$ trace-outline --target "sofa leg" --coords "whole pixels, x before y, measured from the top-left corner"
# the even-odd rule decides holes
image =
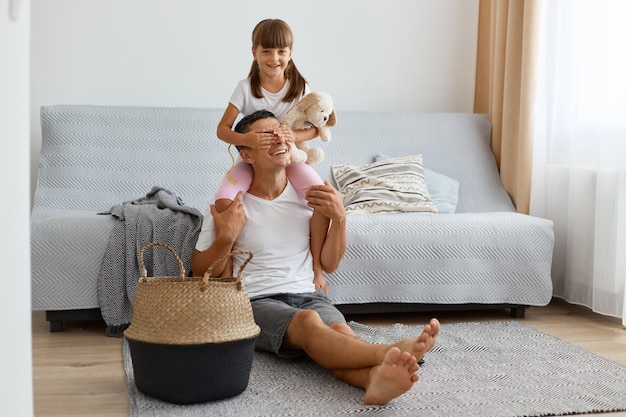
[[[63,327],[63,321],[61,320],[51,320],[50,322],[49,320],[50,332],[63,332],[64,328]]]
[[[525,311],[526,307],[524,306],[513,306],[515,307],[511,307],[511,313],[510,311],[511,317],[520,319],[525,317]]]
[[[71,322],[78,321],[76,322],[85,321],[103,321],[99,307],[94,309],[64,310],[50,310],[46,311],[46,319],[49,323],[50,328],[50,332],[64,332],[64,322],[67,321]]]

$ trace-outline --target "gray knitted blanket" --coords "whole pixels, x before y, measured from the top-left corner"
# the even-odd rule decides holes
[[[122,337],[122,331],[130,325],[132,314],[132,306],[140,273],[139,254],[142,247],[149,243],[158,241],[168,244],[177,252],[183,263],[187,275],[189,275],[191,259],[204,217],[197,209],[185,206],[180,198],[168,190],[160,187],[154,187],[146,196],[114,206],[107,213],[119,220],[112,230],[102,263],[98,279],[98,296],[102,315],[107,325],[108,336]],[[144,251],[144,263],[149,276],[179,276],[179,266],[172,254],[164,248],[155,247]]]

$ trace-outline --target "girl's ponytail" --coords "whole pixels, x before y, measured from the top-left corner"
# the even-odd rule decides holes
[[[256,60],[253,60],[248,76],[250,81],[251,91],[254,97],[258,98],[262,98],[263,96],[261,89],[259,71],[259,66]]]
[[[289,81],[290,84],[289,89],[286,94],[282,101],[286,102],[290,102],[294,100],[299,99],[304,93],[306,85],[306,80],[298,70],[295,65],[293,58],[289,63],[289,65],[286,71],[286,77]]]

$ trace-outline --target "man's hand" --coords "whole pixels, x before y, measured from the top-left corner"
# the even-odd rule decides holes
[[[196,276],[201,276],[219,259],[231,252],[235,241],[241,232],[245,224],[245,213],[241,201],[244,193],[239,192],[234,199],[230,206],[219,213],[214,203],[210,206],[211,214],[213,218],[215,235],[215,239],[209,248],[203,251],[195,250],[192,257],[191,264],[192,273]],[[212,270],[211,277],[232,276],[232,258],[227,257],[222,263],[215,266]],[[204,221],[211,221],[205,218]]]
[[[306,194],[305,198],[308,202],[308,206],[320,212],[325,216],[333,221],[345,220],[346,214],[345,210],[340,192],[330,185],[328,181],[325,181],[323,185],[313,185]]]
[[[215,227],[215,240],[224,243],[229,243],[232,245],[241,232],[245,224],[245,213],[241,201],[244,194],[240,191],[235,197],[231,205],[225,210],[219,213],[213,203],[210,208]]]

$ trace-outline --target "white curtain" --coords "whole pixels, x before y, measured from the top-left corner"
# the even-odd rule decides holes
[[[542,49],[541,78],[538,99],[530,214],[553,219],[555,227],[555,244],[553,266],[554,295],[573,303],[584,305],[599,313],[620,317],[626,326],[626,296],[624,291],[626,279],[626,21],[626,0],[550,0],[544,2],[544,20]]]

